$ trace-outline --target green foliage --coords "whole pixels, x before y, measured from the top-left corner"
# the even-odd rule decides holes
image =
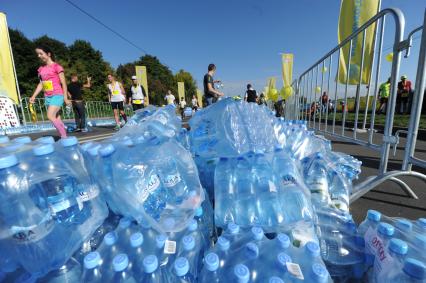
[[[104,60],[101,52],[93,48],[89,42],[82,40],[76,40],[72,45],[68,46],[62,42],[44,35],[32,41],[26,38],[24,34],[17,30],[9,29],[10,37],[21,96],[24,97],[31,96],[39,80],[37,74],[37,69],[41,64],[36,55],[35,51],[36,45],[43,45],[49,47],[54,53],[56,61],[64,67],[66,76],[68,83],[72,74],[77,74],[81,83],[85,83],[87,75],[92,78],[92,88],[84,90],[84,96],[86,101],[107,101],[107,75],[115,72],[109,63]],[[171,90],[177,100],[177,82],[182,80],[185,84],[186,101],[190,102],[192,95],[196,95],[196,83],[191,74],[181,69],[175,76],[167,65],[162,64],[157,57],[150,55],[146,55],[133,62],[119,65],[116,71],[116,76],[118,81],[122,82],[127,92],[131,85],[131,76],[135,75],[135,65],[146,66],[148,75],[148,88],[150,104],[161,105],[165,104],[164,98],[168,90]]]

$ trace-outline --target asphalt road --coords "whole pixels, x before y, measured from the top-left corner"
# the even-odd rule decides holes
[[[390,181],[387,181],[381,184],[352,204],[350,208],[356,222],[360,222],[364,219],[368,209],[375,209],[389,216],[394,216],[405,217],[411,219],[416,219],[420,217],[426,217],[426,182],[412,177],[401,177],[413,190],[419,198],[418,201],[407,196],[405,192],[396,184]],[[362,161],[362,172],[355,183],[361,182],[368,177],[377,175],[380,162],[380,153],[349,142],[342,141],[328,135],[324,135],[332,141],[333,150],[349,154],[357,158]],[[89,133],[72,133],[69,135],[74,135],[78,137],[81,143],[87,142],[91,140],[102,140],[111,136],[116,132],[110,127],[94,127]],[[391,155],[388,164],[388,171],[401,169],[404,148],[405,148],[406,137],[400,137],[400,141],[395,156]],[[416,150],[416,156],[426,160],[426,140],[418,140]],[[41,136],[56,135],[55,131],[31,134],[33,139]],[[379,144],[383,137],[381,133],[376,133],[373,139],[375,143]],[[350,136],[353,134],[352,130],[346,128],[345,135]],[[426,174],[426,170],[421,168],[414,168],[414,170]],[[362,139],[366,139],[368,135],[360,133],[357,136]],[[336,132],[341,132],[341,128],[336,127]],[[56,139],[60,138],[56,136]]]

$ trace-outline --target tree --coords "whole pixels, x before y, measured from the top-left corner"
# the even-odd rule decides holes
[[[174,77],[176,86],[178,81],[179,82],[184,82],[185,90],[185,99],[188,104],[191,103],[192,96],[197,94],[196,93],[196,82],[190,73],[185,71],[182,68]]]
[[[35,52],[35,46],[33,42],[25,37],[23,33],[17,30],[9,29],[9,32],[12,49],[17,77],[19,85],[19,89],[22,97],[26,97],[31,96],[39,80],[37,74],[37,69],[40,64]]]

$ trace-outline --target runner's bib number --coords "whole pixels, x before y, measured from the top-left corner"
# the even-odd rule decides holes
[[[49,80],[50,81],[42,81],[43,89],[45,91],[53,91],[53,82]]]
[[[113,90],[112,93],[114,95],[119,95],[120,93],[120,91],[118,90]]]
[[[142,104],[142,100],[133,100],[133,103],[136,104]]]

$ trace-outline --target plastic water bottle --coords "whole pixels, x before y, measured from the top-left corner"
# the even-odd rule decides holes
[[[418,231],[423,234],[426,234],[426,218],[421,218],[417,219],[414,223],[416,231]]]
[[[388,244],[391,239],[394,235],[394,230],[395,232],[394,226],[390,225],[391,224],[380,222],[382,223],[379,223],[377,230],[378,235],[382,241],[384,246],[384,247],[388,247]]]
[[[125,254],[118,254],[118,255],[114,257],[113,262],[114,276],[113,274],[112,282],[117,283],[136,283],[136,281],[131,272],[129,265],[129,260],[127,255]]]
[[[182,248],[178,255],[178,257],[182,257],[186,258],[189,263],[190,269],[190,273],[197,277],[197,274],[200,267],[200,246],[198,242],[196,245],[196,241],[192,235],[188,235],[183,237],[181,242]]]
[[[242,264],[236,264],[233,269],[234,281],[240,283],[248,283],[250,279],[250,271],[248,267],[246,265]]]
[[[167,254],[164,254],[164,248],[167,238],[168,237],[164,234],[160,234],[155,237],[155,245],[156,247],[155,254],[157,257],[159,262],[159,266],[162,267],[167,265],[169,260],[169,258]]]
[[[310,190],[312,195],[313,202],[318,202],[324,204],[329,204],[330,202],[328,178],[327,169],[322,165],[320,156],[317,156],[315,160],[312,163],[308,170],[305,171],[305,182]]]
[[[404,267],[401,271],[396,273],[395,275],[391,274],[387,277],[385,282],[399,283],[416,282],[425,282],[426,280],[426,266],[421,262],[415,259],[411,258],[407,258],[404,263]]]
[[[43,144],[54,144],[55,142],[54,138],[51,136],[43,136],[45,137],[41,137],[35,140],[36,143]]]
[[[194,218],[197,222],[204,244],[203,249],[207,249],[210,245],[211,243],[211,239],[215,240],[216,234],[214,230],[213,217],[214,217],[212,208],[210,207],[211,210],[207,210],[207,213],[204,213],[204,210],[202,206],[206,207],[211,205],[208,199],[207,199],[201,204],[203,205],[199,207],[195,210],[194,214]]]
[[[241,238],[242,234],[242,233],[240,230],[240,226],[234,223],[228,223],[227,228],[224,233],[224,235],[232,244],[239,240]]]
[[[194,283],[196,282],[195,277],[191,272],[190,268],[190,264],[187,258],[183,257],[179,257],[175,260],[174,265],[174,272],[177,278],[172,282],[187,283]]]
[[[132,269],[135,276],[138,277],[143,274],[143,265],[142,260],[144,256],[144,248],[143,250],[144,237],[142,233],[138,232],[136,232],[130,236],[130,245],[131,247],[129,251],[129,259],[132,264]]]
[[[394,224],[396,229],[395,233],[395,237],[399,237],[401,239],[409,241],[410,235],[412,234],[413,226],[413,225],[409,220],[405,219],[397,219]]]
[[[381,213],[377,211],[373,210],[368,210],[367,214],[367,218],[359,225],[358,230],[359,236],[360,234],[363,238],[364,237],[368,229],[371,229],[376,230],[378,225],[379,225],[381,217]],[[374,254],[370,246],[366,244],[365,249],[365,256],[366,266],[370,266],[373,265],[374,261]]]
[[[233,176],[234,170],[233,165],[230,160],[226,157],[221,157],[216,167],[215,172],[215,178],[214,176],[215,183],[214,187],[216,188],[214,191],[216,201],[215,202],[215,219],[216,225],[221,226],[225,225],[229,222],[235,222],[236,218],[236,213],[234,203],[236,199],[236,188],[233,181]]]
[[[391,259],[390,261],[389,258],[385,261],[379,256],[375,257],[374,268],[374,278],[375,282],[386,282],[386,278],[388,274],[393,272],[397,269],[402,269],[404,264],[404,260],[408,250],[408,245],[403,241],[399,239],[394,238],[389,241],[388,253]]]
[[[205,254],[204,261],[204,268],[200,275],[200,282],[205,283],[217,283],[221,282],[221,279],[219,274],[220,262],[219,257],[216,253],[212,252]]]
[[[33,149],[34,158],[32,168],[38,174],[46,174],[46,178],[34,186],[40,186],[46,193],[48,203],[54,215],[55,220],[60,223],[66,223],[70,224],[75,223],[82,223],[85,219],[78,218],[81,211],[76,196],[77,194],[76,189],[78,185],[78,182],[73,175],[68,175],[68,167],[60,158],[56,153],[52,144],[42,144]]]
[[[271,166],[263,153],[256,153],[253,160],[254,163],[252,171],[255,181],[257,204],[257,209],[260,224],[269,227],[275,227],[283,222],[284,218],[278,196],[278,191],[280,191],[276,177],[272,170]]]
[[[215,247],[214,250],[219,257],[219,264],[221,268],[225,266],[229,257],[231,244],[229,240],[223,236],[220,236],[218,239]]]
[[[309,274],[309,280],[307,280],[307,282],[320,283],[327,283],[329,280],[329,274],[326,268],[326,267],[321,264],[317,263],[315,263],[311,265],[311,271]]]
[[[120,220],[116,230],[117,236],[118,236],[119,246],[124,247],[129,247],[130,243],[129,239],[135,230],[134,226],[131,219],[127,217],[124,217]]]
[[[115,232],[108,232],[104,237],[104,239],[101,245],[98,250],[100,254],[102,259],[102,263],[103,275],[107,278],[111,277],[114,270],[110,267],[113,265],[113,260],[115,256],[119,254],[120,250],[120,249],[118,245],[118,238]]]
[[[73,282],[80,282],[81,274],[81,267],[80,265],[75,259],[71,258],[68,262],[59,268],[47,274],[45,277],[40,280],[43,283],[52,283]]]
[[[235,179],[236,193],[234,201],[236,223],[240,223],[245,226],[252,225],[260,224],[259,218],[258,218],[260,214],[256,210],[256,203],[253,201],[256,197],[256,190],[254,186],[255,182],[251,173],[251,167],[248,161],[245,157],[238,157],[237,159],[235,173]]]
[[[103,282],[100,267],[101,258],[99,253],[95,251],[88,254],[84,257],[84,268],[81,280],[82,283],[99,283]]]
[[[162,274],[159,268],[158,267],[158,260],[156,256],[154,255],[147,255],[143,260],[144,274],[141,281],[139,282],[150,283],[162,283],[163,281]]]
[[[394,238],[390,240],[389,245],[389,253],[392,258],[397,262],[400,267],[402,267],[406,255],[408,251],[408,246],[406,242],[402,240]]]

